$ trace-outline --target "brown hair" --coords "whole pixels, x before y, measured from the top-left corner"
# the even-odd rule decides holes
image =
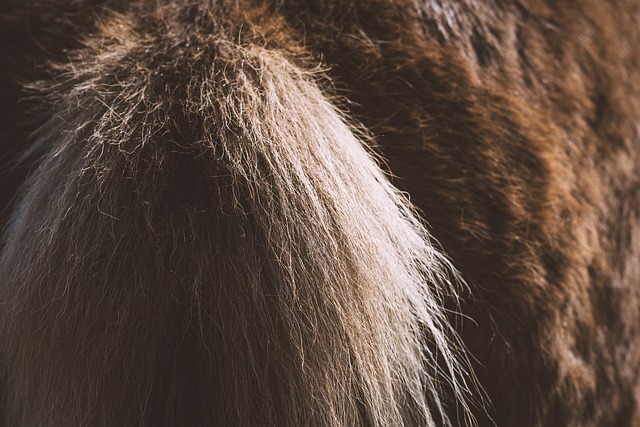
[[[12,212],[0,257],[0,412],[7,425],[366,425],[631,426],[639,420],[640,348],[640,81],[638,0],[524,1],[428,0],[129,0],[5,0],[0,16],[0,80],[3,153],[25,152],[21,166],[0,182],[4,212]]]
[[[201,9],[193,29],[182,24],[188,9],[169,6],[136,16],[110,14],[51,84],[31,87],[49,93],[53,113],[36,135],[44,155],[13,217],[1,263],[3,315],[1,340],[6,371],[5,418],[10,425],[324,425],[384,425],[448,423],[439,392],[446,382],[463,401],[467,379],[456,355],[458,344],[442,310],[444,295],[455,295],[449,283],[455,272],[430,242],[430,238],[403,195],[390,184],[355,129],[324,94],[314,73],[296,65],[300,52],[270,46],[280,34],[262,35],[237,11],[228,27],[216,28],[215,10]]]

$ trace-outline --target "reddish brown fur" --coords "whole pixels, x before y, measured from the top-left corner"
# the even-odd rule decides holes
[[[428,424],[415,390],[423,388],[435,423],[462,424],[467,414],[459,405],[468,400],[480,426],[638,426],[640,347],[640,66],[636,53],[640,40],[640,4],[635,0],[523,1],[424,0],[315,1],[180,1],[174,6],[142,1],[67,2],[6,0],[0,15],[0,54],[7,65],[2,71],[3,156],[29,149],[26,164],[36,164],[19,203],[9,203],[24,175],[25,165],[3,180],[2,199],[14,213],[3,244],[0,354],[4,368],[3,415],[8,425],[253,425]],[[369,143],[384,156],[396,187],[407,192],[467,285],[460,302],[437,275],[446,270],[402,200],[379,178],[361,178],[360,169],[379,173],[360,151],[327,150],[305,135],[314,125],[334,123],[313,134],[328,141],[356,141],[355,122],[365,126]],[[285,102],[260,110],[268,91],[261,78],[272,70],[284,79],[273,99],[286,100],[284,86],[299,94],[299,111]],[[469,376],[460,375],[456,341],[432,304],[463,312],[449,317],[471,356]],[[416,325],[431,319],[437,326],[424,328],[426,351],[438,352],[444,376],[435,372],[432,358],[415,359]],[[380,285],[406,273],[406,283],[423,283],[426,295],[400,297]],[[200,75],[211,63],[222,65],[224,80],[212,79],[212,103],[202,97]],[[197,285],[201,276],[237,282],[238,293]],[[335,109],[312,115],[315,98],[348,110],[349,132]],[[281,132],[258,133],[273,117],[300,117]],[[291,272],[315,286],[281,285],[281,279]],[[417,278],[411,257],[429,254]],[[266,289],[241,291],[243,283],[258,283]],[[286,146],[296,135],[311,145]],[[429,376],[412,389],[406,378]],[[423,307],[430,315],[415,315],[412,304]],[[368,277],[362,262],[384,279]],[[471,384],[474,373],[488,397]],[[411,237],[399,242],[389,230]],[[21,95],[15,80],[20,79],[28,96]],[[452,392],[446,381],[468,391]],[[216,208],[223,216],[201,216]],[[245,219],[228,220],[235,211]]]

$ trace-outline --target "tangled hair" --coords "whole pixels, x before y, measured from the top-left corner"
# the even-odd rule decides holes
[[[320,71],[304,70],[300,54],[271,46],[246,23],[246,16],[235,15],[234,27],[217,28],[213,10],[198,11],[200,19],[192,29],[180,21],[189,10],[169,5],[147,14],[111,14],[66,64],[58,67],[55,83],[31,87],[48,93],[53,113],[37,133],[35,147],[44,159],[32,175],[11,221],[0,265],[3,308],[0,340],[6,376],[4,403],[6,425],[186,425],[371,426],[450,424],[440,394],[451,388],[465,411],[467,384],[457,341],[442,309],[444,297],[454,295],[452,268],[436,249],[407,199],[392,186],[354,128],[321,90]]]
[[[5,231],[0,246],[0,426],[402,426],[563,427],[636,426],[640,423],[640,66],[640,0],[45,0],[4,0],[0,13],[0,220]]]

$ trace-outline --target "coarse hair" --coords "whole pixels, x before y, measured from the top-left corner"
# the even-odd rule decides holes
[[[0,345],[7,385],[3,399],[6,425],[222,425],[335,426],[450,425],[442,390],[452,390],[463,414],[470,385],[464,353],[444,313],[444,298],[456,300],[457,277],[450,263],[439,253],[406,196],[390,184],[359,127],[348,121],[324,89],[322,71],[306,66],[302,54],[268,44],[278,36],[264,37],[237,15],[233,25],[218,28],[210,9],[188,30],[181,21],[188,9],[169,6],[137,15],[111,13],[57,71],[59,78],[32,88],[48,94],[53,113],[36,134],[36,149],[43,161],[32,174],[10,224],[0,262],[2,314],[0,318]]]

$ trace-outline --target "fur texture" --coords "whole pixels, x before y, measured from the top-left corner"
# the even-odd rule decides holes
[[[640,41],[640,5],[636,0],[575,2],[439,0],[301,1],[120,1],[6,0],[0,15],[0,54],[7,65],[2,71],[2,140],[6,179],[2,181],[5,233],[0,261],[0,392],[5,426],[182,425],[366,425],[637,426],[640,361],[640,65],[635,51]],[[423,219],[470,287],[461,286],[449,261],[434,246]]]

